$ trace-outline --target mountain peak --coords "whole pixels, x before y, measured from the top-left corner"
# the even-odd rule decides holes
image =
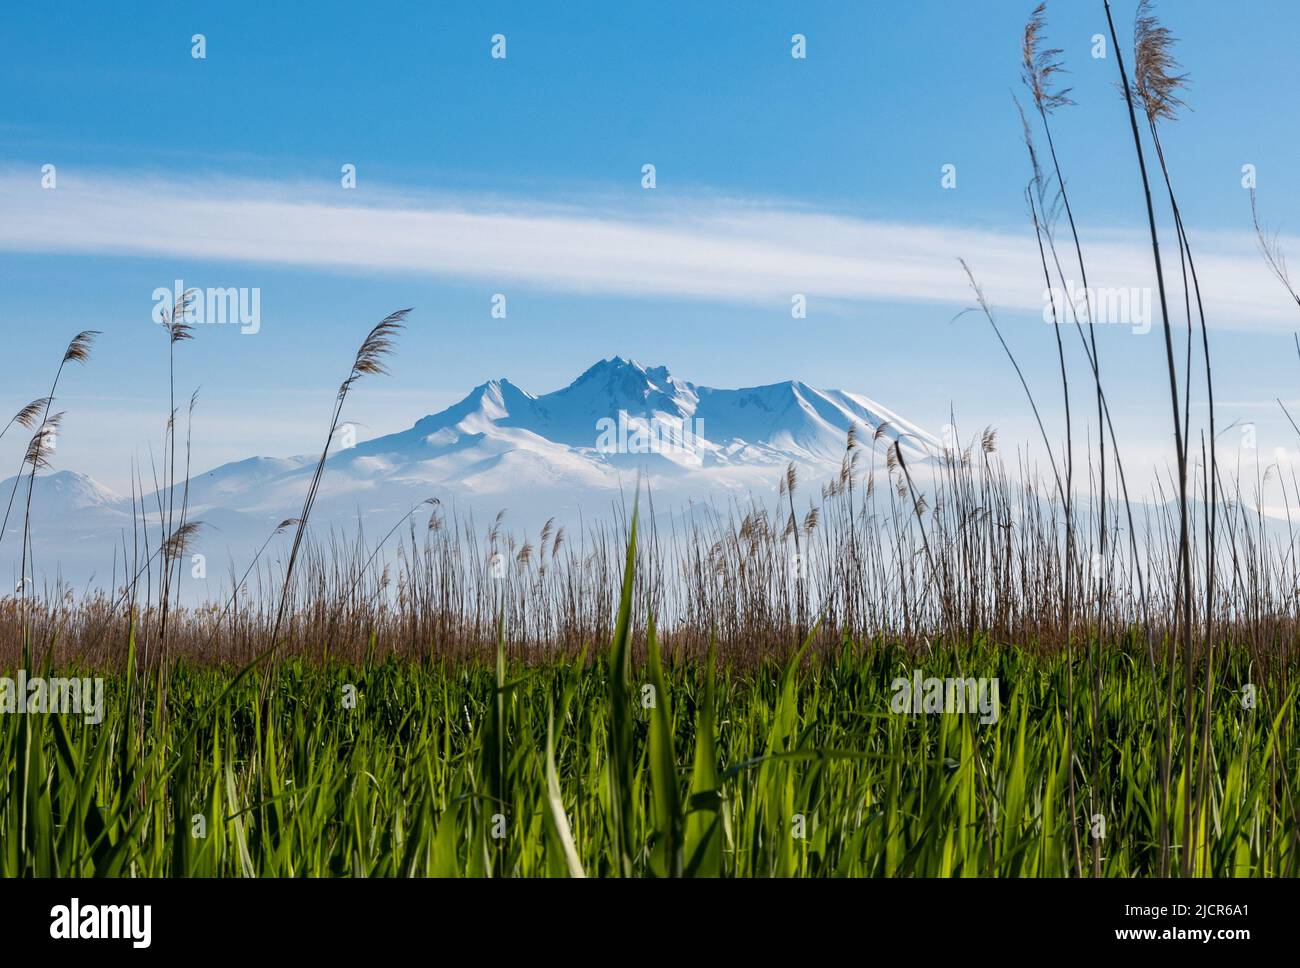
[[[590,380],[612,375],[625,375],[634,378],[647,375],[647,368],[636,360],[616,355],[607,359],[602,359],[593,364],[577,377],[575,384]]]
[[[121,499],[110,489],[87,475],[72,470],[59,470],[35,476],[34,485],[34,505],[38,510],[47,511],[53,508],[61,512],[103,506],[112,506]],[[0,491],[13,489],[15,478],[0,482]]]
[[[683,415],[693,407],[695,397],[693,385],[675,378],[665,366],[647,367],[633,359],[616,356],[609,359],[598,361],[581,374],[571,385],[547,397],[590,400],[614,415],[621,409],[633,414],[661,411]]]

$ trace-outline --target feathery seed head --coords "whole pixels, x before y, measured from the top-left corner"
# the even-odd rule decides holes
[[[1043,47],[1043,36],[1046,24],[1045,12],[1046,6],[1045,1],[1036,7],[1025,27],[1022,44],[1023,71],[1021,78],[1032,94],[1036,106],[1042,113],[1049,113],[1059,107],[1075,103],[1068,97],[1070,89],[1053,90],[1056,76],[1065,72],[1059,57],[1063,51],[1059,49],[1048,49]]]
[[[13,418],[13,422],[27,429],[31,429],[36,423],[40,416],[48,407],[51,403],[53,398],[49,397],[43,397],[35,400],[23,407]]]
[[[364,375],[384,375],[388,373],[384,360],[393,351],[397,333],[404,325],[403,320],[412,310],[408,308],[393,313],[386,317],[371,330],[357,352],[351,373],[340,387],[339,395],[344,396],[355,381]]]
[[[1134,31],[1135,66],[1134,71],[1134,89],[1142,103],[1149,121],[1153,124],[1161,119],[1176,120],[1177,109],[1185,105],[1176,92],[1186,84],[1189,75],[1178,72],[1180,66],[1173,56],[1172,49],[1176,39],[1167,28],[1161,25],[1155,15],[1150,0],[1140,0]]]
[[[69,344],[63,358],[63,362],[84,362],[89,359],[90,352],[96,337],[100,335],[100,331],[82,331],[75,336]]]

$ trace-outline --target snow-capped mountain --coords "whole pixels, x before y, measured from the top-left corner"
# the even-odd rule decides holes
[[[489,517],[508,507],[512,523],[527,529],[549,516],[596,515],[629,498],[638,478],[653,491],[658,507],[773,492],[787,464],[794,461],[806,482],[837,473],[851,426],[864,446],[882,458],[887,443],[898,440],[909,458],[923,460],[939,441],[865,396],[840,390],[820,390],[796,381],[742,389],[713,389],[680,379],[667,370],[616,357],[596,363],[565,388],[537,396],[502,378],[477,386],[458,404],[419,419],[407,430],[356,443],[345,425],[333,443],[312,521],[315,527],[386,529],[413,505],[431,496],[458,510]],[[259,544],[279,520],[298,514],[318,457],[306,455],[285,458],[253,457],[194,475],[189,485],[189,518],[205,522],[203,543],[223,558]],[[131,526],[131,503],[82,475],[63,471],[38,477],[32,519],[40,524],[40,560],[86,580],[89,569],[105,577]],[[11,518],[5,556],[10,558],[16,524]],[[0,485],[5,500],[13,480]],[[145,506],[156,507],[156,497],[146,497]]]
[[[452,407],[420,419],[407,430],[353,444],[345,427],[328,462],[320,500],[345,514],[407,506],[411,497],[447,490],[469,504],[523,499],[528,505],[547,495],[567,507],[593,496],[599,503],[627,487],[639,472],[651,485],[704,497],[712,490],[738,491],[773,483],[789,461],[814,469],[839,467],[851,425],[865,442],[878,432],[920,457],[938,441],[867,397],[839,390],[819,390],[795,381],[744,389],[715,389],[680,380],[667,370],[616,357],[596,363],[567,387],[537,397],[504,378],[483,383]],[[208,503],[243,512],[291,513],[307,487],[316,463],[309,456],[276,461],[266,457],[224,465],[194,479],[190,499],[200,514]]]

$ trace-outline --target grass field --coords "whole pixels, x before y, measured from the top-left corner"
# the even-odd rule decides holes
[[[269,876],[676,876],[1063,876],[1075,871],[1118,877],[1159,873],[1166,863],[1213,876],[1294,876],[1300,869],[1300,831],[1293,792],[1300,784],[1300,760],[1285,669],[1252,678],[1254,704],[1240,695],[1253,670],[1244,650],[1216,652],[1206,802],[1189,837],[1185,806],[1196,763],[1179,759],[1185,736],[1170,736],[1175,795],[1165,804],[1159,796],[1166,710],[1137,639],[1104,645],[1096,658],[1106,686],[1094,702],[1081,690],[1069,716],[1066,660],[984,642],[930,656],[877,642],[736,669],[691,659],[664,666],[650,627],[643,662],[632,663],[630,563],[612,645],[607,653],[515,663],[499,648],[496,663],[391,658],[352,664],[296,658],[232,669],[175,662],[146,682],[127,674],[111,679],[106,721],[89,727],[75,717],[26,715],[0,717],[0,757],[16,766],[0,785],[0,875]],[[970,712],[915,713],[893,707],[894,682],[920,667],[926,676],[992,679],[999,693],[996,720]],[[1073,819],[1068,808],[1072,771],[1088,815]],[[1169,851],[1162,849],[1162,816],[1170,833]]]

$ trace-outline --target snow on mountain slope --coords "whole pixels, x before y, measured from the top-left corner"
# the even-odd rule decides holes
[[[505,380],[483,383],[456,405],[418,421],[410,430],[376,438],[334,455],[329,466],[359,478],[411,476],[428,481],[453,482],[473,476],[497,489],[500,483],[480,479],[511,455],[549,477],[572,477],[575,483],[594,483],[616,471],[643,467],[650,473],[678,475],[709,466],[782,465],[790,461],[839,464],[851,425],[865,443],[877,430],[919,456],[939,442],[866,397],[835,390],[818,390],[796,381],[734,391],[702,387],[673,377],[664,366],[651,368],[617,357],[595,364],[566,388],[536,397]],[[657,430],[660,444],[636,445],[636,430]],[[618,436],[620,418],[630,430]]]
[[[102,509],[115,509],[122,499],[111,490],[88,476],[68,470],[61,470],[56,472],[36,475],[32,488],[32,508],[34,514],[85,512]],[[20,502],[25,504],[28,482],[27,474],[22,474],[17,478],[11,477],[0,483],[0,499],[7,505],[17,483],[18,487],[14,497],[15,511],[9,518],[12,526],[14,517],[20,510]]]
[[[618,356],[598,362],[564,388],[537,397],[505,379],[486,381],[455,405],[417,420],[409,429],[344,447],[337,441],[326,468],[319,501],[341,516],[393,508],[419,492],[451,488],[467,498],[532,498],[562,493],[566,504],[579,503],[584,491],[623,492],[637,476],[691,497],[772,485],[789,461],[831,475],[838,467],[851,425],[865,447],[875,434],[901,443],[911,456],[922,459],[940,445],[937,440],[865,396],[838,390],[819,390],[797,380],[743,389],[712,389],[677,378],[662,366],[648,368]],[[285,458],[255,457],[226,464],[193,476],[188,490],[192,517],[224,511],[277,520],[297,511],[315,468],[316,458],[305,455]],[[131,504],[84,476],[63,471],[39,476],[34,506],[49,516],[102,507],[129,514]],[[145,505],[155,507],[156,494]]]
[[[700,403],[695,415],[704,421],[707,436],[724,444],[746,443],[779,461],[787,458],[838,462],[844,453],[848,428],[855,425],[864,443],[881,427],[890,441],[902,439],[904,449],[922,455],[926,445],[937,447],[938,441],[869,399],[837,390],[818,390],[800,382],[788,382],[736,391],[700,388]]]
[[[340,437],[327,463],[312,520],[322,526],[344,528],[372,516],[382,521],[394,520],[423,498],[435,496],[486,516],[508,507],[516,523],[568,512],[598,513],[631,494],[638,478],[653,490],[662,507],[720,496],[741,496],[773,490],[787,463],[795,462],[812,485],[837,473],[851,426],[864,446],[882,460],[886,444],[872,439],[900,440],[912,460],[922,463],[939,441],[868,398],[839,390],[819,390],[797,381],[736,390],[701,387],[672,375],[665,367],[645,367],[634,361],[616,357],[598,362],[564,388],[537,396],[502,378],[479,385],[457,404],[418,420],[408,429],[344,447]],[[199,477],[192,494],[196,517],[222,507],[270,520],[296,515],[315,469],[315,460],[306,456],[276,461],[265,457],[225,465]]]
[[[241,503],[256,497],[255,486],[264,484],[310,465],[311,461],[305,457],[280,458],[255,457],[219,466],[205,473],[194,475],[189,483],[189,499],[192,506],[201,507],[234,501]]]

